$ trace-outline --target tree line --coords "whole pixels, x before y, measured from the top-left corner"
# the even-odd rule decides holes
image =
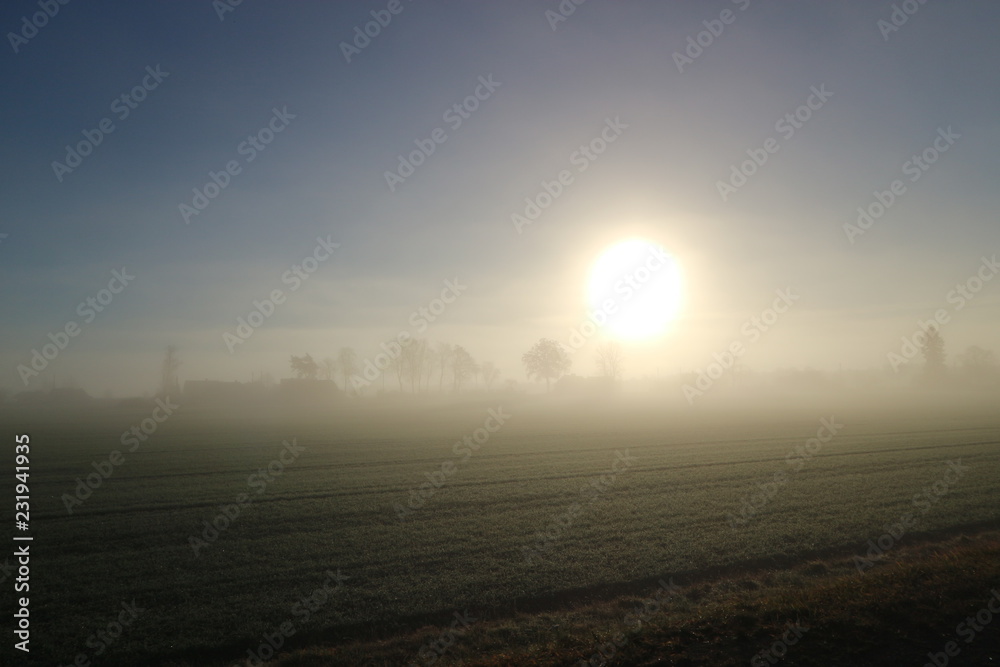
[[[317,360],[309,353],[299,356],[291,355],[289,362],[292,373],[297,379],[339,381],[341,388],[350,393],[361,393],[371,385],[379,385],[386,391],[386,384],[395,385],[398,391],[414,393],[431,390],[435,386],[440,393],[447,387],[452,392],[460,392],[465,386],[481,383],[488,392],[497,385],[502,373],[493,361],[478,362],[463,346],[444,342],[432,343],[423,339],[413,339],[404,344],[393,342],[383,345],[383,350],[372,359],[362,359],[352,347],[341,347],[336,357],[327,357]],[[568,373],[573,363],[564,346],[552,339],[542,338],[521,356],[528,377],[545,382],[547,390],[553,381]],[[598,346],[596,357],[599,374],[616,382],[622,377],[623,355],[620,345],[610,342]]]

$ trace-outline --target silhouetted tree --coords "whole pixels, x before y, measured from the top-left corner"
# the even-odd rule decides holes
[[[439,391],[443,391],[443,381],[446,369],[451,359],[453,352],[451,344],[444,342],[438,342],[435,347],[435,351],[440,370],[439,385]]]
[[[395,375],[397,379],[400,392],[403,392],[403,379],[406,373],[406,363],[402,354],[397,356],[391,357],[388,369],[391,369]]]
[[[551,380],[557,379],[569,370],[572,362],[562,346],[553,339],[543,338],[521,357],[525,366],[528,377],[544,379],[546,383],[546,389],[549,390]]]
[[[326,357],[319,363],[319,375],[322,380],[333,380],[336,372],[336,361],[330,357]]]
[[[436,367],[436,357],[433,349],[429,341],[422,341],[423,347],[420,359],[420,373],[424,391],[429,391],[430,383],[433,373]],[[420,382],[418,382],[418,388],[420,388]]]
[[[945,371],[945,359],[944,342],[937,327],[933,326],[926,331],[926,337],[921,346],[921,351],[924,358],[925,366],[925,372],[929,377],[938,378],[944,375]]]
[[[958,361],[963,372],[970,377],[980,379],[995,374],[996,370],[996,361],[993,352],[977,346],[970,346],[963,353],[959,355]]]
[[[181,363],[177,356],[177,348],[172,345],[168,345],[166,349],[163,361],[161,365],[161,381],[158,394],[160,397],[175,396],[180,396],[180,388],[177,371]]]
[[[319,370],[319,366],[309,354],[299,357],[292,355],[290,359],[291,368],[296,377],[301,379],[316,380]]]
[[[481,365],[481,372],[486,390],[490,391],[493,384],[495,382],[499,379],[500,373],[493,362],[487,361]]]
[[[600,375],[609,379],[613,382],[618,382],[621,378],[623,367],[623,352],[619,343],[610,341],[599,345],[596,351],[596,359]]]
[[[461,346],[456,345],[453,350],[452,355],[453,387],[456,392],[460,390],[463,383],[475,374],[478,366],[470,354]]]
[[[351,347],[344,347],[339,350],[337,360],[337,364],[344,378],[344,391],[349,393],[351,389],[351,377],[357,374],[358,368],[358,355]]]
[[[411,389],[411,393],[415,393],[419,388],[420,380],[422,376],[426,358],[427,346],[426,340],[418,339],[412,339],[403,347],[401,356],[403,372],[410,382]]]

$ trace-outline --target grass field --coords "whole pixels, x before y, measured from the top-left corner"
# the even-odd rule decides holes
[[[598,599],[608,591],[645,590],[661,577],[683,581],[700,572],[775,557],[801,560],[837,548],[865,556],[871,539],[890,552],[914,534],[995,525],[1000,519],[1000,411],[990,402],[955,399],[875,409],[858,400],[831,405],[717,410],[614,403],[548,405],[508,396],[480,402],[383,407],[360,402],[324,413],[211,415],[183,406],[132,452],[120,444],[121,433],[151,414],[148,408],[88,410],[61,416],[9,411],[0,415],[4,432],[31,434],[33,663],[69,665],[81,654],[93,664],[235,664],[271,638],[283,649],[391,635],[430,623],[448,623],[456,612],[480,619]],[[124,460],[69,514],[64,498],[115,449]],[[121,636],[100,635],[132,601]],[[458,441],[479,435],[478,450]],[[205,524],[214,520],[223,528],[215,535]],[[487,419],[502,408],[503,424]]]

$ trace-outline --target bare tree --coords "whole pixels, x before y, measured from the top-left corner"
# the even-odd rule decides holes
[[[291,368],[296,377],[301,379],[316,380],[319,370],[319,366],[309,353],[300,357],[292,355],[290,361]]]
[[[436,354],[429,341],[424,341],[424,348],[421,365],[421,376],[423,379],[423,391],[429,391],[431,378],[436,367],[437,359]]]
[[[500,371],[496,367],[494,363],[490,361],[482,362],[481,371],[486,391],[490,391],[493,385],[498,379],[500,375]]]
[[[403,347],[401,356],[403,372],[410,381],[411,393],[415,393],[419,387],[420,381],[424,367],[427,349],[427,345],[426,340],[418,339],[411,340]]]
[[[556,341],[552,339],[542,338],[526,353],[522,357],[529,378],[533,377],[546,380],[546,390],[550,389],[550,380],[558,378],[569,370],[572,362],[562,346]]]
[[[337,364],[344,379],[344,391],[350,394],[351,386],[351,377],[357,374],[358,370],[358,356],[354,349],[349,347],[344,347],[339,350],[337,360]]]
[[[596,351],[596,359],[599,371],[602,376],[608,378],[613,382],[617,383],[621,378],[623,367],[623,352],[619,343],[613,341],[609,341],[599,345]]]
[[[397,356],[391,357],[388,368],[393,371],[397,379],[399,387],[399,391],[403,392],[403,379],[406,373],[406,362],[402,354]]]
[[[160,397],[179,396],[180,392],[180,388],[177,371],[181,364],[177,356],[177,348],[173,345],[168,345],[166,349],[163,361],[161,367],[161,382],[159,392]]]
[[[322,380],[333,380],[337,369],[336,361],[330,357],[326,357],[320,362],[319,369],[319,375]]]
[[[452,357],[453,385],[454,391],[458,392],[464,382],[474,375],[478,366],[470,354],[461,346],[456,345],[453,350]]]
[[[438,342],[435,347],[437,361],[438,361],[440,370],[439,385],[439,391],[443,391],[443,382],[446,368],[449,364],[453,353],[453,349],[451,344],[444,342]]]

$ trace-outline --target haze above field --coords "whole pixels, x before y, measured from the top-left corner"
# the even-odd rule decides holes
[[[477,362],[493,361],[504,379],[526,382],[521,356],[543,336],[567,344],[595,309],[591,267],[603,251],[636,236],[663,249],[678,272],[679,288],[645,293],[642,309],[673,312],[663,331],[623,341],[625,379],[703,372],[739,342],[741,364],[755,371],[794,368],[886,370],[924,323],[937,317],[950,369],[970,346],[999,351],[995,163],[1000,147],[996,69],[1000,47],[992,37],[1000,12],[994,2],[926,3],[895,27],[892,6],[879,3],[772,3],[742,0],[716,3],[585,3],[560,20],[545,12],[557,4],[404,2],[372,39],[357,36],[386,3],[243,3],[219,15],[211,3],[123,4],[110,11],[70,2],[23,44],[14,39],[0,67],[0,78],[14,103],[6,105],[0,250],[0,387],[16,392],[74,383],[96,395],[153,392],[159,384],[164,347],[178,346],[182,380],[249,380],[252,374],[290,377],[289,356],[334,357],[348,346],[364,361],[402,333],[463,346]],[[609,327],[588,336],[573,357],[572,374],[595,375],[594,349],[613,334]],[[31,4],[0,9],[0,26],[16,32]],[[33,351],[67,343],[32,375]],[[618,263],[604,289],[634,271]],[[859,206],[877,219],[859,224]]]

